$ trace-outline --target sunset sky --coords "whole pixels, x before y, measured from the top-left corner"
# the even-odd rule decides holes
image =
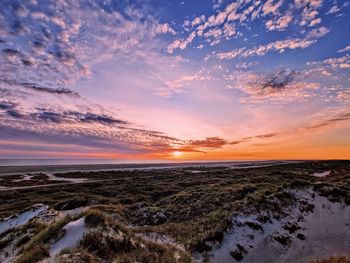
[[[350,159],[350,1],[330,0],[267,0],[263,1],[193,0],[98,1],[34,0],[1,0],[0,5],[0,158],[99,158],[129,160],[209,160],[311,159]]]

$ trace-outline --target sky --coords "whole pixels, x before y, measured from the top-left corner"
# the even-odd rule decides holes
[[[1,0],[0,5],[0,159],[39,158],[58,158],[77,159],[94,158],[122,160],[165,160],[174,161],[199,160],[327,159],[350,159],[350,1],[327,0],[201,0],[166,1],[98,0]]]

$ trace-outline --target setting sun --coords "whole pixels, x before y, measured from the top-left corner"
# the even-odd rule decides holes
[[[184,154],[183,153],[179,151],[175,151],[171,154],[175,157],[180,157]]]

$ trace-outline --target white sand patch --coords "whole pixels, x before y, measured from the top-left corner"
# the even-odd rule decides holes
[[[316,172],[312,174],[312,176],[317,177],[325,177],[330,175],[331,171],[326,171],[322,172]]]
[[[30,209],[20,213],[19,215],[6,218],[4,220],[0,221],[0,234],[12,228],[20,226],[25,224],[34,218],[48,210],[49,206],[41,204],[36,204],[38,205],[35,205],[31,208]]]
[[[185,170],[188,172],[196,174],[197,173],[201,173],[204,171],[196,170]]]
[[[50,256],[53,257],[57,255],[59,253],[64,249],[72,248],[78,245],[79,241],[83,238],[85,231],[86,233],[85,221],[85,217],[80,218],[80,219],[70,222],[63,228],[65,232],[65,235],[50,246]]]
[[[298,218],[301,214],[298,207],[290,208],[287,216],[279,220],[271,218],[271,222],[261,224],[256,219],[256,215],[240,216],[233,218],[239,222],[225,237],[221,245],[212,251],[210,262],[218,262],[222,263],[229,262],[237,262],[230,254],[231,251],[237,250],[237,244],[243,246],[246,251],[242,253],[243,259],[239,262],[260,263],[273,263],[282,262],[286,263],[303,262],[307,262],[313,259],[318,259],[339,254],[350,254],[350,206],[344,206],[343,204],[330,202],[327,198],[320,196],[310,190],[296,193],[296,197],[304,199],[315,206],[313,212],[303,215],[303,219],[298,222]],[[275,235],[285,236],[289,236],[291,241],[289,245],[284,246],[274,239]],[[288,232],[283,226],[286,222],[295,223],[301,228],[293,233]],[[259,223],[263,227],[263,231],[253,229],[244,224],[238,224],[248,222],[246,221]],[[296,237],[299,232],[305,236],[305,241]]]
[[[22,178],[21,179],[13,180],[13,182],[18,182],[31,180],[34,175],[32,175],[24,174]]]
[[[48,175],[48,180],[53,181],[66,181],[76,183],[81,183],[88,180],[86,179],[88,178],[71,178],[61,177],[55,176],[55,175],[50,173],[46,173],[47,177]]]

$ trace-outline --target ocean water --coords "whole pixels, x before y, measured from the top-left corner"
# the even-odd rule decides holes
[[[21,166],[44,165],[82,165],[87,164],[91,165],[106,164],[138,164],[147,162],[148,163],[161,163],[161,161],[150,161],[150,162],[143,160],[129,160],[107,159],[0,159],[0,166]]]
[[[139,165],[145,164],[145,166],[149,166],[151,164],[176,164],[178,165],[183,164],[187,164],[187,165],[191,163],[196,164],[210,165],[215,164],[224,164],[226,165],[231,163],[232,165],[247,164],[267,163],[276,162],[272,160],[268,161],[255,160],[251,160],[227,161],[229,160],[221,161],[206,161],[196,160],[186,161],[182,160],[180,161],[158,160],[136,160],[114,159],[0,159],[0,166],[34,166],[57,165],[99,165],[103,164],[114,165],[134,164]]]

